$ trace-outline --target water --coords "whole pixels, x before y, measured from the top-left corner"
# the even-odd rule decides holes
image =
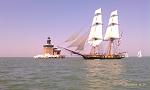
[[[145,57],[143,58],[127,58],[120,60],[84,60],[81,58],[75,58],[53,59],[43,59],[23,58],[0,58],[0,90],[149,90],[150,86],[150,59],[149,57]]]

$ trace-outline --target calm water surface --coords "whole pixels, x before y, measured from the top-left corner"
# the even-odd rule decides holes
[[[141,58],[127,58],[120,60],[84,60],[81,58],[75,58],[55,59],[44,59],[22,58],[0,58],[0,90],[149,90],[150,88],[150,57],[145,57]]]

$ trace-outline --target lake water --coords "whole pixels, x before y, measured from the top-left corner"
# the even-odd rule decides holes
[[[44,59],[22,58],[0,58],[0,90],[149,90],[150,88],[150,57],[145,57],[141,58],[127,58],[119,60],[85,60],[81,58],[74,58],[54,59]]]

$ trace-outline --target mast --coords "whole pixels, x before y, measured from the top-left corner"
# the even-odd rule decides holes
[[[98,8],[95,12],[95,16],[94,16],[91,28],[90,33],[88,39],[88,43],[92,46],[92,50],[90,51],[93,51],[93,54],[96,54],[96,48],[99,44],[100,46],[100,42],[101,43],[103,38],[102,33],[102,20],[101,7],[99,10]]]
[[[120,38],[119,34],[118,21],[118,15],[117,10],[113,11],[112,10],[110,17],[108,25],[104,39],[104,40],[109,41],[108,50],[108,55],[110,55],[110,57],[113,53],[112,52],[112,48],[113,50],[112,46],[114,42],[114,40],[115,40]]]

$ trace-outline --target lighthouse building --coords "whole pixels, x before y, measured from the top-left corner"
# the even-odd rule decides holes
[[[48,54],[51,55],[60,55],[61,51],[61,50],[55,47],[53,47],[55,46],[51,44],[51,40],[50,37],[48,37],[47,42],[47,43],[43,45],[43,46],[44,55]]]
[[[49,36],[47,39],[47,43],[43,45],[43,54],[41,55],[37,55],[33,57],[36,58],[63,58],[66,56],[63,55],[59,55],[61,54],[61,50],[55,47],[53,47],[55,46],[51,44],[51,40]]]

